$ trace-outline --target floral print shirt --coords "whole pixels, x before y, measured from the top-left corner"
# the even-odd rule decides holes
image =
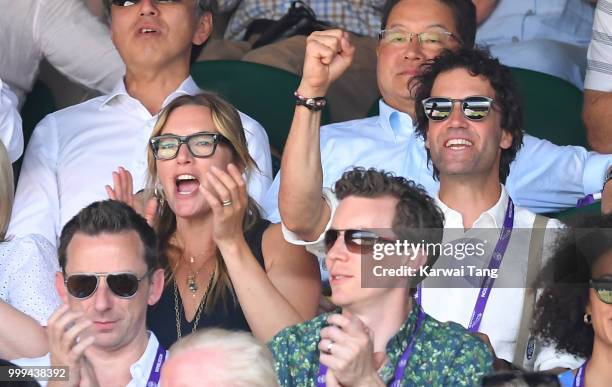
[[[479,338],[470,334],[458,324],[452,322],[442,323],[427,315],[417,333],[416,341],[402,380],[401,386],[480,386],[480,380],[482,376],[492,371],[492,357],[487,347]],[[275,336],[268,345],[275,359],[275,367],[281,387],[298,387],[315,386],[319,367],[319,351],[317,347],[321,329],[326,326],[328,312],[306,322],[285,329]],[[393,381],[395,367],[412,337],[419,306],[414,303],[413,309],[406,321],[395,336],[391,338],[386,347],[387,361],[379,372],[379,376],[387,385]]]

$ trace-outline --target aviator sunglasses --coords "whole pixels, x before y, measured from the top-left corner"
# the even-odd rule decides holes
[[[325,234],[324,240],[326,252],[328,252],[336,242],[341,232],[344,232],[344,242],[348,250],[353,253],[359,253],[364,254],[371,253],[377,243],[394,242],[394,240],[382,237],[372,231],[364,230],[353,230],[355,229],[342,230],[328,229]]]
[[[589,281],[590,287],[594,289],[596,293],[598,298],[603,302],[607,304],[612,304],[612,279],[608,278],[602,278],[598,279],[592,279]]]
[[[140,0],[111,0],[111,3],[116,6],[118,6],[125,7],[134,5],[140,2]],[[154,3],[161,4],[174,3],[181,2],[181,0],[154,0]]]
[[[491,98],[486,96],[469,96],[463,99],[454,99],[443,97],[431,97],[422,101],[422,105],[424,109],[425,113],[429,120],[436,121],[442,121],[447,119],[452,113],[455,103],[459,102],[463,115],[468,119],[474,121],[479,121],[484,119],[489,115],[492,105],[495,101]]]
[[[86,299],[92,296],[98,288],[100,277],[105,277],[108,288],[117,296],[121,298],[131,298],[137,293],[140,281],[149,275],[150,271],[147,271],[140,279],[136,274],[129,272],[105,273],[78,273],[69,275],[65,278],[64,282],[69,293],[74,297],[78,299]]]

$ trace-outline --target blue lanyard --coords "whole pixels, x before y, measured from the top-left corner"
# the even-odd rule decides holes
[[[503,226],[498,240],[489,263],[488,272],[499,269],[501,265],[504,255],[507,249],[513,228],[514,212],[514,207],[512,199],[509,199],[507,208],[505,213]],[[467,329],[473,333],[478,332],[490,293],[496,279],[487,275],[483,281]],[[420,305],[422,304],[422,289],[419,284],[415,297],[416,302]]]
[[[393,387],[400,387],[402,379],[410,357],[415,345],[417,334],[425,318],[425,314],[421,307],[419,311],[411,340],[402,355],[394,372],[394,379],[390,386]],[[320,364],[316,382],[317,387],[326,387],[325,377],[328,369],[326,365]]]

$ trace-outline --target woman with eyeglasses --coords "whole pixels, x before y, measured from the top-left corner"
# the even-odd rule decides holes
[[[556,252],[541,273],[538,282],[538,288],[544,288],[536,307],[534,333],[547,342],[553,344],[559,349],[579,357],[587,359],[579,369],[568,371],[559,376],[563,386],[580,386],[585,387],[612,386],[612,214],[582,219],[573,227],[566,230],[563,237],[559,239]]]
[[[47,343],[46,336],[41,324],[46,325],[47,320],[60,302],[54,287],[54,277],[59,265],[47,258],[56,256],[53,247],[43,237],[36,235],[19,238],[10,238],[6,235],[11,213],[14,190],[12,166],[4,145],[0,141],[0,315],[2,319],[0,326],[0,358],[9,359],[24,357],[37,357],[47,352]]]
[[[261,341],[266,342],[282,329],[315,316],[320,294],[320,277],[317,260],[302,248],[285,242],[279,225],[272,225],[261,218],[257,205],[248,195],[242,174],[256,173],[256,167],[248,152],[244,133],[238,113],[230,104],[211,94],[206,93],[194,96],[181,96],[164,108],[152,133],[148,158],[148,177],[146,193],[155,195],[155,199],[146,201],[145,216],[150,220],[158,234],[168,280],[160,301],[149,309],[147,320],[149,327],[167,349],[178,339],[201,328],[212,326],[235,330],[250,330]],[[106,187],[110,197],[135,204],[130,173],[121,168],[113,175],[115,188]]]

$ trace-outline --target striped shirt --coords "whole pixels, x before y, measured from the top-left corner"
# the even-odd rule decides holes
[[[589,47],[587,57],[587,71],[585,81],[585,89],[604,91],[608,92],[612,90],[612,1],[608,0],[599,0],[596,9],[594,19],[592,37]]]
[[[385,0],[303,0],[314,10],[318,20],[327,22],[334,26],[360,35],[376,37],[380,29],[382,13]],[[220,12],[227,12],[237,7],[230,20],[225,33],[225,39],[241,40],[244,35],[246,29],[253,20],[260,19],[278,20],[286,14],[291,5],[292,0],[218,0]]]

